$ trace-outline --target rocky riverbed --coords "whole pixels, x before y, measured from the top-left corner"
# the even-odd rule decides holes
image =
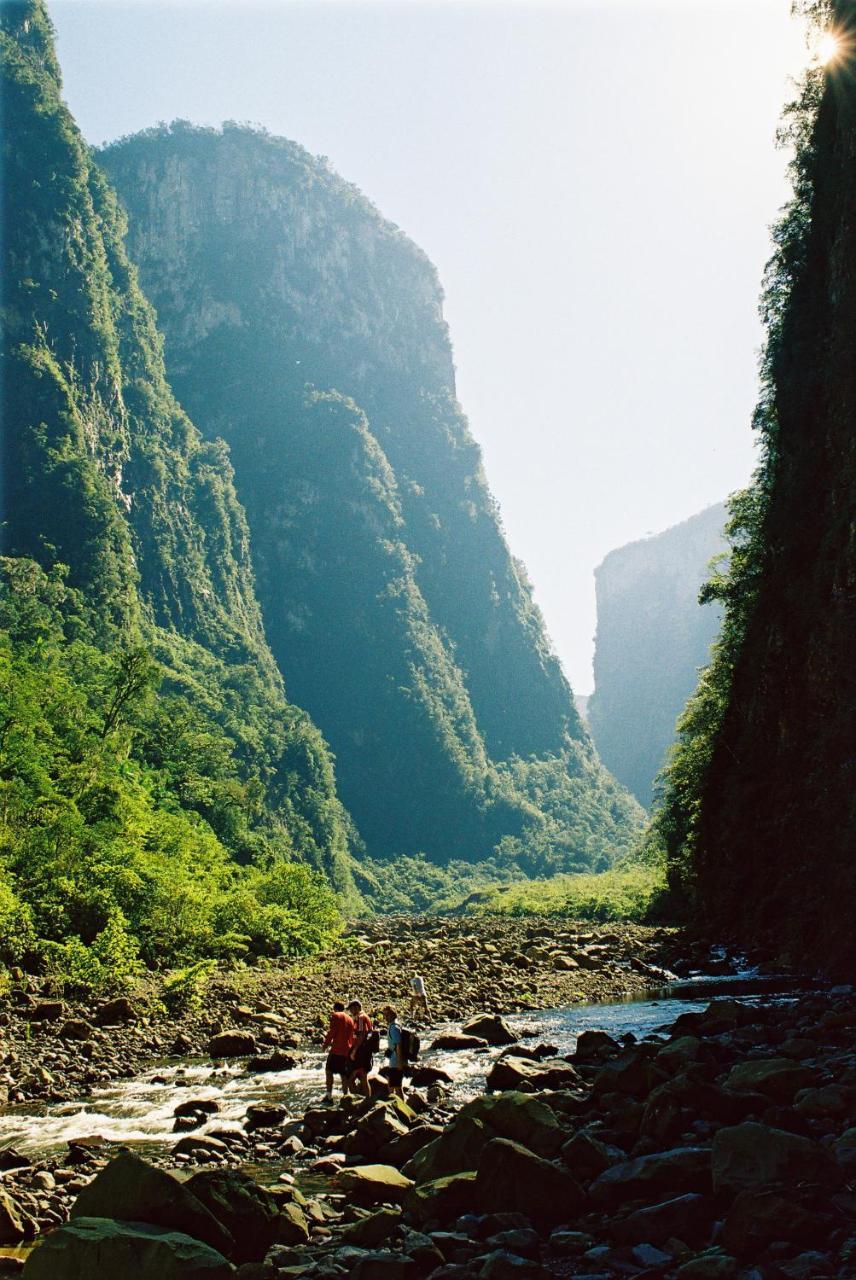
[[[484,1017],[485,1008],[528,1006],[576,973],[575,1001],[592,973],[597,993],[619,998],[699,960],[671,931],[552,928],[539,923],[499,921],[468,942],[467,922],[409,922],[413,944],[365,933],[345,953],[322,960],[311,974],[255,973],[253,989],[234,990],[235,974],[217,977],[216,997],[188,1032],[141,1013],[103,1036],[114,1052],[133,1031],[145,1030],[140,1056],[153,1040],[183,1034],[221,1082],[255,1065],[259,1096],[236,1123],[224,1123],[187,1067],[163,1067],[173,1093],[174,1139],[156,1149],[127,1151],[83,1133],[52,1156],[0,1154],[0,1240],[16,1245],[51,1227],[26,1264],[26,1277],[219,1277],[271,1280],[281,1276],[378,1280],[640,1276],[809,1280],[856,1275],[856,1051],[856,992],[840,987],[753,1005],[726,998],[683,1014],[642,1039],[596,1028],[596,1008],[570,1044],[547,1043],[554,1021],[526,1028],[525,1017]],[[319,1031],[310,1013],[339,991],[367,990],[357,979],[377,983],[392,969],[403,976],[378,994],[397,999],[410,971],[421,970],[441,1011],[457,1013],[444,1059],[430,1051],[410,1082],[406,1105],[385,1096],[382,1080],[372,1100],[288,1108],[263,1083],[295,1074]],[[526,957],[529,989],[478,1004],[466,994],[517,979],[493,967],[496,953]],[[486,1088],[462,1104],[450,1058],[482,1053]],[[217,1065],[203,1054],[226,1031],[244,1056]],[[274,992],[282,997],[276,1023],[251,1018]],[[609,954],[597,968],[562,969],[558,961]],[[484,1048],[455,1048],[457,1034],[486,1043]],[[437,937],[446,939],[448,958],[432,955]],[[22,1259],[8,1257],[0,1269],[21,1269]],[[278,1055],[277,1071],[258,1071]],[[450,994],[439,995],[444,973]]]

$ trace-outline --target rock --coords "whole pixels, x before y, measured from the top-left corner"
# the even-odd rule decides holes
[[[71,1218],[100,1218],[115,1217],[125,1222],[146,1223],[172,1231],[184,1232],[228,1256],[234,1243],[230,1234],[188,1188],[172,1175],[149,1164],[131,1153],[123,1153],[111,1160],[79,1194],[71,1209]]]
[[[269,1103],[251,1104],[247,1111],[244,1126],[247,1133],[263,1128],[276,1128],[289,1116],[288,1108],[283,1105]]]
[[[36,1004],[34,1008],[28,1012],[28,1017],[31,1022],[48,1022],[57,1021],[63,1017],[65,1012],[65,1007],[62,1001],[43,1001]]]
[[[453,1077],[443,1069],[427,1065],[415,1067],[411,1076],[411,1083],[414,1088],[423,1088],[430,1085],[439,1083],[444,1084],[453,1084]]]
[[[181,1103],[174,1109],[173,1116],[179,1118],[200,1114],[209,1115],[218,1113],[220,1109],[219,1103],[213,1099],[203,1100],[189,1100]]]
[[[410,1280],[417,1273],[417,1264],[411,1259],[404,1255],[387,1251],[379,1251],[366,1254],[358,1259],[349,1269],[348,1274],[351,1280]]]
[[[437,1037],[430,1046],[431,1050],[439,1050],[452,1051],[478,1049],[487,1047],[489,1041],[478,1036],[453,1033],[445,1033]]]
[[[414,1182],[390,1165],[368,1164],[351,1168],[342,1168],[334,1178],[334,1185],[345,1191],[355,1203],[365,1205],[381,1203],[402,1204],[408,1191],[414,1186]]]
[[[98,1025],[113,1025],[135,1021],[137,1016],[133,1003],[126,997],[117,997],[100,1006],[95,1015],[95,1020]]]
[[[794,1243],[806,1243],[823,1238],[823,1225],[816,1215],[808,1212],[795,1200],[770,1191],[744,1191],[737,1196],[726,1216],[722,1232],[722,1243],[729,1252],[743,1258],[754,1256],[776,1240]]]
[[[713,1139],[712,1162],[713,1183],[716,1194],[765,1189],[776,1184],[792,1185],[801,1182],[817,1182],[829,1186],[840,1182],[840,1175],[834,1159],[827,1151],[807,1138],[755,1122],[747,1122],[718,1130]]]
[[[347,1225],[342,1233],[342,1239],[349,1244],[370,1248],[375,1248],[384,1242],[401,1221],[402,1212],[399,1207],[384,1207],[367,1216]]]
[[[546,1103],[527,1094],[509,1091],[498,1095],[482,1095],[473,1099],[460,1110],[459,1116],[479,1121],[493,1131],[494,1135],[520,1142],[536,1154],[546,1157],[553,1157],[558,1153],[565,1138],[565,1132],[559,1125],[554,1113]]]
[[[833,1144],[833,1151],[840,1166],[847,1172],[848,1176],[852,1176],[852,1172],[856,1165],[856,1127],[849,1127]]]
[[[542,1226],[556,1225],[569,1219],[582,1205],[584,1197],[580,1187],[566,1171],[544,1160],[519,1144],[502,1138],[493,1138],[481,1152],[475,1187],[475,1201],[482,1211],[518,1211]]]
[[[466,1170],[469,1164],[475,1171],[481,1151],[493,1135],[481,1121],[461,1111],[450,1123],[437,1138],[423,1147],[404,1166],[402,1172],[418,1183],[429,1182],[445,1175]]]
[[[17,1244],[27,1237],[35,1234],[35,1228],[16,1200],[4,1190],[0,1189],[0,1245],[12,1245]]]
[[[781,1057],[776,1058],[744,1061],[733,1067],[725,1080],[725,1087],[736,1092],[759,1093],[781,1103],[790,1103],[798,1091],[810,1087],[814,1082],[814,1073],[807,1068],[797,1065],[790,1058]]]
[[[562,1059],[547,1059],[537,1062],[510,1053],[496,1061],[487,1076],[486,1085],[489,1090],[495,1091],[510,1090],[531,1092],[546,1089],[560,1089],[569,1087],[580,1083],[580,1078],[574,1067]]]
[[[582,1130],[566,1141],[561,1149],[562,1159],[574,1177],[580,1182],[588,1182],[597,1177],[611,1166],[626,1159],[626,1154],[621,1149],[605,1144],[586,1131]]]
[[[564,971],[572,971],[579,968],[579,964],[571,957],[565,954],[561,953],[553,956],[551,962],[551,968],[555,971],[563,972]]]
[[[602,1095],[606,1093],[621,1093],[633,1097],[646,1097],[657,1082],[657,1071],[654,1061],[655,1053],[651,1046],[639,1045],[625,1050],[616,1058],[607,1063],[596,1075],[593,1082],[593,1091],[595,1095]]]
[[[414,1127],[380,1148],[378,1154],[381,1161],[399,1167],[405,1164],[427,1145],[441,1136],[444,1131],[442,1126],[424,1123]]]
[[[711,1154],[709,1148],[683,1147],[635,1158],[610,1167],[591,1184],[589,1191],[592,1200],[599,1204],[618,1205],[627,1200],[642,1196],[649,1197],[672,1192],[687,1191],[699,1193],[709,1193],[711,1184]]]
[[[211,1135],[203,1135],[189,1134],[178,1141],[173,1148],[173,1155],[192,1155],[202,1153],[208,1155],[228,1155],[230,1149],[225,1142]]]
[[[665,1245],[669,1240],[676,1238],[691,1246],[699,1246],[705,1243],[710,1233],[713,1214],[710,1202],[700,1194],[688,1193],[651,1206],[647,1206],[632,1213],[615,1227],[615,1238],[623,1244],[635,1244],[647,1242],[657,1245]]]
[[[413,1187],[407,1193],[404,1203],[405,1210],[410,1213],[417,1224],[436,1220],[445,1222],[458,1217],[473,1207],[476,1176],[476,1171],[464,1171],[438,1178]]]
[[[670,1253],[666,1253],[649,1243],[641,1243],[632,1249],[632,1260],[640,1266],[647,1268],[663,1268],[673,1265],[673,1258]]]
[[[234,1275],[234,1269],[224,1256],[206,1244],[183,1233],[138,1222],[113,1221],[103,1218],[83,1216],[62,1225],[46,1236],[28,1258],[24,1268],[24,1280],[94,1280],[132,1277],[136,1280],[226,1280]]]
[[[276,1051],[269,1055],[251,1057],[247,1063],[247,1071],[255,1073],[267,1073],[280,1072],[294,1069],[297,1065],[297,1059],[290,1054],[282,1051]]]
[[[24,1168],[31,1166],[32,1160],[27,1156],[21,1153],[15,1147],[8,1147],[0,1150],[0,1171]]]
[[[581,1254],[588,1250],[594,1243],[594,1238],[586,1233],[562,1227],[552,1230],[549,1239],[549,1248],[563,1256],[571,1256]]]
[[[214,1035],[210,1040],[208,1046],[208,1055],[214,1058],[240,1057],[255,1054],[257,1046],[254,1035],[250,1032],[238,1029],[229,1029]]]
[[[539,1280],[547,1274],[539,1263],[529,1258],[525,1258],[503,1249],[498,1249],[487,1255],[477,1273],[480,1280]]]
[[[462,1034],[483,1039],[489,1046],[507,1046],[517,1043],[519,1038],[499,1014],[493,1015],[482,1015],[472,1019],[462,1027]]]
[[[620,1051],[620,1046],[614,1038],[602,1030],[584,1030],[578,1037],[574,1055],[575,1061],[582,1063],[599,1062]]]
[[[234,1170],[206,1170],[196,1174],[184,1185],[229,1232],[236,1243],[229,1256],[237,1263],[261,1261],[274,1244],[293,1245],[305,1243],[310,1236],[305,1214],[296,1204],[281,1204],[270,1192],[244,1173]]]
[[[69,1019],[64,1022],[59,1029],[58,1033],[61,1039],[67,1040],[84,1042],[90,1040],[93,1034],[93,1027],[86,1021],[82,1019]]]
[[[700,1256],[680,1266],[675,1274],[678,1280],[734,1280],[738,1273],[738,1264],[734,1258],[720,1253],[714,1253]]]
[[[811,1087],[801,1090],[796,1096],[794,1103],[795,1108],[800,1114],[816,1118],[832,1118],[839,1119],[856,1114],[856,1090],[842,1085],[831,1084],[820,1087]]]

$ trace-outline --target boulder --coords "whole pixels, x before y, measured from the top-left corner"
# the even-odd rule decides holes
[[[293,1069],[298,1065],[297,1059],[287,1052],[277,1050],[270,1054],[254,1056],[249,1059],[246,1066],[247,1071],[254,1073],[269,1073],[280,1072]]]
[[[709,1148],[693,1147],[682,1147],[635,1158],[612,1166],[599,1176],[590,1186],[589,1195],[599,1205],[616,1206],[635,1197],[651,1197],[672,1192],[708,1193],[711,1186],[711,1154]]]
[[[615,1226],[615,1238],[622,1243],[631,1245],[649,1242],[655,1245],[665,1245],[670,1239],[678,1239],[692,1247],[700,1247],[706,1242],[711,1230],[713,1213],[710,1201],[699,1194],[688,1193],[651,1206],[647,1206],[632,1213]]]
[[[620,1051],[620,1046],[614,1038],[604,1031],[600,1030],[584,1030],[578,1037],[574,1055],[575,1060],[580,1063],[586,1063],[599,1062]]]
[[[409,1161],[421,1150],[430,1143],[442,1135],[443,1130],[442,1126],[431,1124],[419,1124],[380,1148],[378,1153],[380,1161],[400,1167]]]
[[[211,1099],[193,1099],[181,1103],[173,1110],[173,1117],[178,1118],[200,1114],[209,1115],[216,1114],[220,1109],[218,1101]]]
[[[63,1017],[65,1012],[65,1007],[62,1001],[41,1001],[34,1006],[27,1015],[31,1022],[50,1022],[57,1021]]]
[[[493,1135],[481,1121],[471,1116],[459,1113],[442,1132],[439,1136],[423,1147],[404,1165],[402,1172],[418,1183],[430,1182],[445,1175],[476,1168],[481,1151]]]
[[[0,1245],[16,1245],[26,1238],[35,1234],[35,1226],[29,1218],[23,1211],[15,1199],[4,1190],[0,1189]]]
[[[418,1267],[416,1262],[405,1255],[384,1250],[368,1253],[352,1261],[348,1267],[349,1280],[410,1280],[417,1275]]]
[[[255,1037],[251,1032],[239,1029],[229,1029],[214,1035],[210,1040],[208,1046],[208,1054],[214,1058],[240,1057],[255,1054],[257,1047]]]
[[[50,1232],[29,1256],[24,1267],[24,1280],[96,1280],[109,1278],[132,1277],[136,1280],[227,1280],[235,1274],[234,1269],[224,1256],[206,1244],[183,1233],[144,1223],[117,1221],[96,1217],[78,1217]]]
[[[414,1185],[413,1181],[392,1166],[377,1164],[368,1164],[349,1168],[342,1168],[334,1178],[334,1185],[346,1192],[356,1204],[369,1205],[384,1203],[400,1204],[405,1200],[406,1194]]]
[[[540,1264],[533,1259],[520,1256],[507,1249],[497,1249],[486,1256],[477,1274],[480,1280],[542,1280],[547,1274]]]
[[[261,1261],[274,1244],[303,1244],[309,1239],[308,1225],[302,1210],[295,1204],[281,1204],[270,1192],[244,1173],[234,1170],[206,1170],[196,1174],[184,1185],[230,1233],[235,1242],[230,1257],[237,1263]]]
[[[90,1023],[82,1019],[67,1019],[60,1027],[58,1032],[60,1039],[83,1042],[90,1040],[93,1035],[93,1028]]]
[[[623,1051],[619,1056],[602,1067],[595,1077],[593,1083],[593,1092],[597,1095],[608,1093],[621,1093],[631,1097],[646,1097],[658,1081],[657,1069],[654,1062],[655,1052],[650,1045],[637,1045]]]
[[[840,1166],[847,1172],[848,1176],[852,1176],[853,1171],[856,1167],[856,1127],[850,1127],[842,1133],[833,1144],[833,1151]]]
[[[718,1252],[704,1254],[685,1263],[675,1273],[677,1280],[735,1280],[738,1274],[738,1264],[733,1257]]]
[[[71,1218],[101,1218],[114,1217],[126,1222],[151,1224],[169,1231],[179,1231],[202,1241],[228,1257],[234,1243],[230,1233],[209,1211],[186,1186],[166,1171],[158,1169],[131,1153],[123,1153],[110,1161],[79,1194],[71,1209]]]
[[[487,1047],[488,1041],[480,1036],[452,1033],[444,1033],[437,1037],[429,1047],[434,1050],[456,1051],[478,1049]]]
[[[188,1134],[177,1142],[173,1148],[173,1155],[192,1155],[201,1154],[219,1156],[228,1154],[229,1149],[226,1143],[212,1135]]]
[[[481,1015],[472,1019],[462,1027],[463,1034],[483,1039],[491,1046],[507,1046],[517,1043],[519,1038],[499,1014],[493,1015]]]
[[[417,1224],[433,1221],[447,1222],[472,1209],[477,1175],[475,1171],[464,1171],[435,1179],[409,1188],[403,1206]]]
[[[449,1073],[442,1069],[433,1066],[423,1065],[414,1068],[411,1077],[411,1085],[415,1088],[422,1088],[434,1084],[453,1084],[453,1078]]]
[[[567,1171],[542,1159],[518,1143],[496,1137],[488,1143],[480,1157],[475,1186],[476,1203],[482,1212],[519,1212],[541,1226],[554,1226],[569,1220],[582,1206],[585,1197],[579,1186]]]
[[[499,1094],[478,1096],[462,1107],[458,1118],[464,1117],[481,1122],[497,1136],[520,1142],[536,1154],[549,1158],[557,1155],[566,1136],[550,1107],[539,1099],[528,1094],[510,1091]]]
[[[95,1015],[95,1021],[99,1026],[114,1025],[136,1021],[136,1011],[130,999],[126,997],[117,997],[100,1006]]]
[[[581,1130],[564,1143],[561,1149],[562,1160],[576,1179],[587,1184],[611,1166],[626,1159],[626,1153],[619,1148],[607,1145],[585,1130]]]
[[[271,1103],[252,1104],[248,1107],[244,1124],[245,1131],[249,1133],[262,1128],[276,1128],[289,1116],[288,1108],[283,1105]]]
[[[785,1057],[751,1060],[736,1064],[725,1079],[725,1087],[735,1092],[759,1093],[779,1103],[790,1103],[798,1092],[811,1086],[814,1082],[814,1072]]]
[[[715,1192],[736,1194],[741,1191],[767,1189],[777,1184],[788,1185],[805,1182],[835,1185],[840,1179],[840,1173],[832,1156],[816,1143],[805,1137],[755,1122],[748,1122],[718,1130],[713,1139],[712,1158],[713,1183]]]
[[[743,1191],[736,1197],[725,1218],[722,1233],[722,1242],[728,1252],[742,1258],[752,1257],[775,1241],[807,1244],[824,1237],[823,1224],[816,1215],[807,1211],[793,1198],[770,1191]]]
[[[384,1207],[367,1216],[347,1225],[342,1233],[342,1240],[346,1243],[367,1248],[375,1248],[386,1240],[401,1221],[402,1213],[400,1207]]]
[[[527,1092],[566,1088],[580,1083],[580,1078],[574,1067],[563,1059],[550,1059],[534,1062],[527,1058],[510,1054],[496,1061],[487,1076],[486,1085],[489,1090],[496,1091],[511,1090]]]

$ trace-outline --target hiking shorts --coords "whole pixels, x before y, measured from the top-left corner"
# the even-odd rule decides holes
[[[326,1070],[334,1075],[338,1075],[344,1078],[348,1076],[352,1068],[352,1064],[348,1055],[341,1055],[329,1052],[326,1063]]]

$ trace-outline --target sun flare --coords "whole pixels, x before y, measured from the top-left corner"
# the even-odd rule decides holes
[[[820,64],[824,66],[828,65],[838,57],[841,51],[842,45],[841,39],[833,31],[827,31],[819,40],[817,48],[817,57]]]

